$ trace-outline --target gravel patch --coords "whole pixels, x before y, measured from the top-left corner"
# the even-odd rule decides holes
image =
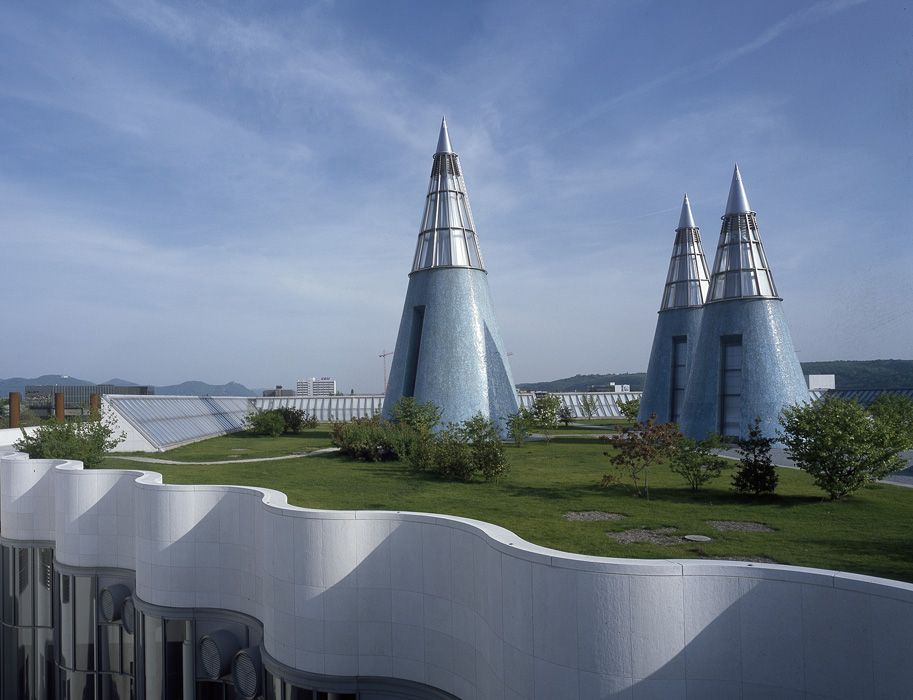
[[[583,522],[598,521],[617,521],[626,517],[623,514],[610,512],[598,511],[571,511],[564,513],[563,517],[569,521],[579,521]]]
[[[755,522],[735,521],[730,521],[708,520],[706,523],[718,531],[725,532],[729,531],[736,532],[772,532],[775,530],[764,524]]]
[[[672,533],[676,532],[676,528],[666,527],[653,530],[647,529],[634,529],[618,532],[608,533],[608,535],[620,544],[641,543],[648,543],[663,546],[671,546],[683,543],[681,536],[673,536]]]

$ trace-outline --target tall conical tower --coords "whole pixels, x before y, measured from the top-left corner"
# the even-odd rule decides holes
[[[782,307],[759,235],[756,213],[750,208],[739,169],[736,164],[711,277],[709,291],[702,314],[701,328],[685,398],[680,425],[684,434],[701,439],[711,432],[744,437],[749,424],[760,418],[765,436],[775,436],[781,410],[788,405],[808,401],[809,393],[792,342]]]
[[[687,193],[683,202],[654,337],[639,417],[643,421],[655,414],[658,422],[680,422],[686,385],[699,332],[702,309],[709,285],[707,268],[701,242],[700,231],[694,221]]]
[[[413,396],[419,402],[431,401],[442,409],[442,423],[462,421],[480,412],[494,420],[503,428],[505,418],[519,409],[511,373],[492,307],[486,272],[481,255],[459,159],[452,148],[446,123],[443,119],[431,173],[431,178],[384,402],[384,415],[389,417],[394,404],[403,396]]]

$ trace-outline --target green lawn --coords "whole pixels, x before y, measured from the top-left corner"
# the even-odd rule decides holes
[[[873,486],[837,503],[827,502],[804,472],[781,468],[777,497],[756,502],[736,496],[729,488],[730,472],[694,495],[666,466],[651,469],[651,500],[635,497],[626,485],[603,489],[598,486],[603,473],[613,470],[603,453],[607,447],[594,439],[567,435],[550,442],[506,447],[513,468],[509,476],[496,483],[453,483],[410,472],[400,463],[360,464],[335,455],[232,465],[154,465],[167,482],[241,484],[272,487],[286,492],[292,504],[319,508],[408,510],[454,514],[492,522],[512,530],[529,541],[567,551],[606,556],[665,558],[715,557],[720,558],[765,557],[780,563],[837,569],[913,581],[913,489],[882,485]],[[232,435],[186,446],[158,456],[193,461],[287,454],[329,444],[325,427],[300,437],[264,438]],[[678,534],[703,534],[714,538],[711,543],[662,546],[647,544],[618,544],[606,534],[628,529],[674,527]],[[774,528],[775,532],[716,532],[706,520],[758,521]],[[625,514],[622,521],[571,522],[562,518],[566,511],[605,511]],[[104,466],[138,468],[139,464],[109,456]]]
[[[274,457],[308,452],[330,445],[328,427],[322,426],[298,435],[285,435],[274,438],[256,436],[243,432],[232,434],[182,446],[163,453],[150,453],[146,452],[126,453],[132,455],[191,462],[195,462]]]

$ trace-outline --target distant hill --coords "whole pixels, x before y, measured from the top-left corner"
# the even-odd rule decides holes
[[[611,383],[630,385],[632,391],[643,391],[646,373],[621,373],[619,374],[592,374],[576,375],[572,377],[543,382],[517,384],[518,389],[532,391],[564,392],[571,391],[594,391],[607,390]]]
[[[154,388],[157,395],[203,396],[258,396],[255,392],[236,382],[231,382],[221,385],[213,385],[198,381],[188,381],[180,384],[167,386],[158,386]]]
[[[834,374],[836,389],[888,389],[913,388],[913,360],[895,360],[888,360],[803,362],[802,366],[804,374]]]
[[[5,379],[0,379],[0,397],[6,397],[9,392],[18,392],[23,395],[25,385],[51,385],[72,386],[89,385],[95,383],[65,375],[43,375],[35,378],[29,378],[17,377]]]
[[[217,396],[258,396],[259,394],[239,383],[231,382],[221,385],[213,385],[198,381],[190,381],[175,385],[155,387],[155,393],[164,395]],[[18,392],[24,395],[24,386],[29,385],[49,385],[72,386],[97,384],[94,382],[64,375],[43,375],[39,377],[29,378],[18,377],[5,379],[0,379],[0,398],[5,398],[11,392]],[[100,384],[111,384],[117,386],[139,386],[135,382],[118,378],[114,378]]]
[[[886,389],[913,388],[913,360],[838,361],[805,362],[801,363],[804,374],[834,374],[836,389]],[[550,381],[519,384],[518,388],[522,390],[556,392],[605,390],[610,383],[629,384],[632,391],[642,391],[647,373],[622,373],[620,374],[587,374]]]

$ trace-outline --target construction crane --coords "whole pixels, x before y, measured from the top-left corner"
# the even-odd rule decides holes
[[[379,356],[383,361],[383,390],[386,394],[387,384],[387,377],[386,358],[395,353],[391,351],[389,352],[384,349]]]

